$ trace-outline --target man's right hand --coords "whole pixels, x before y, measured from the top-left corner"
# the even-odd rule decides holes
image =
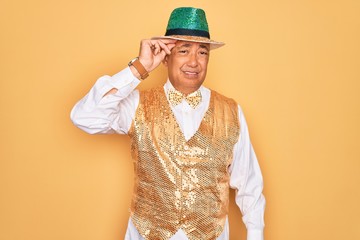
[[[175,46],[176,40],[168,39],[158,39],[154,40],[150,39],[146,39],[141,41],[140,47],[139,60],[148,72],[150,72],[160,65],[160,64],[165,57],[166,55],[170,55],[171,53],[171,49]]]
[[[141,41],[140,47],[139,60],[146,70],[150,72],[160,65],[165,56],[171,54],[171,50],[175,47],[176,40],[168,39],[156,40],[146,39]],[[130,68],[133,74],[140,80],[140,75],[136,69],[132,65]],[[105,96],[116,93],[118,89],[113,88],[104,95]]]

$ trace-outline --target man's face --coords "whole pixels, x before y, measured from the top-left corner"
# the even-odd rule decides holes
[[[171,55],[167,55],[164,60],[165,67],[167,65],[169,79],[172,84],[174,88],[183,93],[188,94],[197,90],[201,86],[205,79],[207,71],[207,67],[210,53],[209,44],[192,42],[186,41],[177,41],[175,47],[171,50]]]

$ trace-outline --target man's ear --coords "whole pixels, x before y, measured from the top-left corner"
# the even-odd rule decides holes
[[[162,62],[166,68],[168,65],[168,59],[169,55],[166,55],[162,61]]]

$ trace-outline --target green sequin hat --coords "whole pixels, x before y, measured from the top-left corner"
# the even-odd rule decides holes
[[[166,31],[165,36],[154,37],[151,39],[171,39],[187,41],[195,42],[206,43],[210,44],[210,49],[215,49],[221,47],[226,43],[214,41],[210,39],[209,29],[204,10],[198,8],[186,7],[182,7],[174,9],[170,16]]]

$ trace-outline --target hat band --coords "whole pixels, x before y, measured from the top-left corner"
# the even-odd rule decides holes
[[[165,34],[165,36],[177,35],[181,35],[194,36],[205,37],[209,39],[210,39],[210,35],[209,32],[201,30],[187,29],[179,28],[175,28],[177,29],[168,29]]]

